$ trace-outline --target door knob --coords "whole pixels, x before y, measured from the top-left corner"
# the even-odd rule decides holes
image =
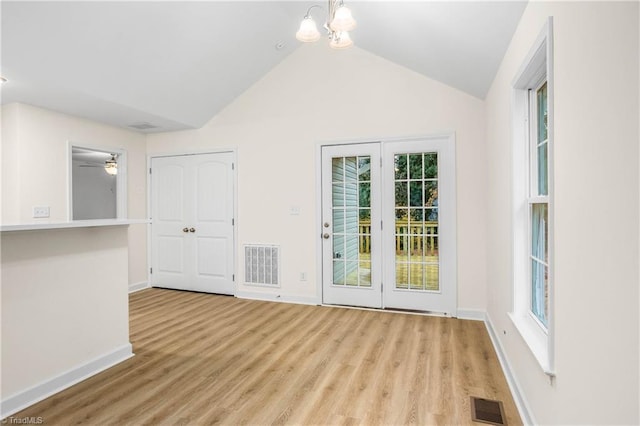
[[[324,233],[323,236],[324,239],[328,239],[330,238],[330,234],[328,233]]]
[[[195,231],[195,227],[194,229],[193,227],[189,229],[189,232],[194,233],[195,233],[196,229]]]
[[[182,231],[186,233],[190,231],[189,230],[186,226]]]

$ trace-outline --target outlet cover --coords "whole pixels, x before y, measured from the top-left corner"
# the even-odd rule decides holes
[[[41,206],[37,207],[33,207],[33,218],[49,218],[50,216],[50,207],[48,206]]]

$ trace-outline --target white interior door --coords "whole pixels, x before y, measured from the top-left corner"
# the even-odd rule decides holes
[[[380,209],[380,146],[376,143],[338,146],[327,146],[322,148],[322,193],[323,217],[322,227],[323,249],[323,302],[329,304],[375,307],[382,307],[381,282],[381,267],[380,256],[381,252]]]
[[[406,141],[330,146],[322,147],[322,178],[323,302],[328,304],[405,309],[438,312],[456,316],[456,238],[455,149],[453,135]]]
[[[234,294],[235,284],[233,279],[234,255],[233,223],[234,219],[233,153],[206,154],[162,157],[152,158],[151,191],[152,216],[151,255],[152,270],[151,281],[152,286],[225,294]]]

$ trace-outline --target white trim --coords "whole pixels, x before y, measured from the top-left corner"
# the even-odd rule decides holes
[[[257,292],[237,291],[235,297],[242,299],[276,302],[309,305],[317,306],[318,304],[315,297],[290,295],[283,295],[276,293],[265,293]]]
[[[498,337],[489,314],[485,312],[485,317],[484,322],[506,379],[516,406],[520,415],[521,419],[525,425],[533,425],[537,424],[533,418],[531,409],[521,389],[522,389],[514,374],[505,352]]]
[[[459,319],[479,321],[485,321],[486,314],[485,311],[474,309],[457,309],[457,318]]]
[[[137,283],[130,283],[128,287],[128,289],[129,293],[133,293],[150,287],[148,283],[149,282],[139,282]]]
[[[46,398],[122,362],[134,356],[132,349],[132,345],[128,343],[108,353],[87,362],[43,382],[11,396],[1,401],[0,418],[5,418]]]

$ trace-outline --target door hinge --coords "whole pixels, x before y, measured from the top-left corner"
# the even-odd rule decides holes
[[[383,165],[383,160],[381,156],[380,158],[380,166],[382,169]]]
[[[233,217],[231,221],[232,222],[232,226],[235,226],[235,220]]]
[[[152,170],[153,169],[149,168],[149,174],[152,174]]]
[[[235,163],[231,163],[231,167],[233,171],[235,168]]]
[[[383,230],[383,221],[381,221],[381,230]]]
[[[150,268],[150,274],[154,273],[153,272],[153,268]]]
[[[383,290],[383,284],[381,281],[381,293]]]
[[[235,274],[232,274],[232,281],[235,282]]]

